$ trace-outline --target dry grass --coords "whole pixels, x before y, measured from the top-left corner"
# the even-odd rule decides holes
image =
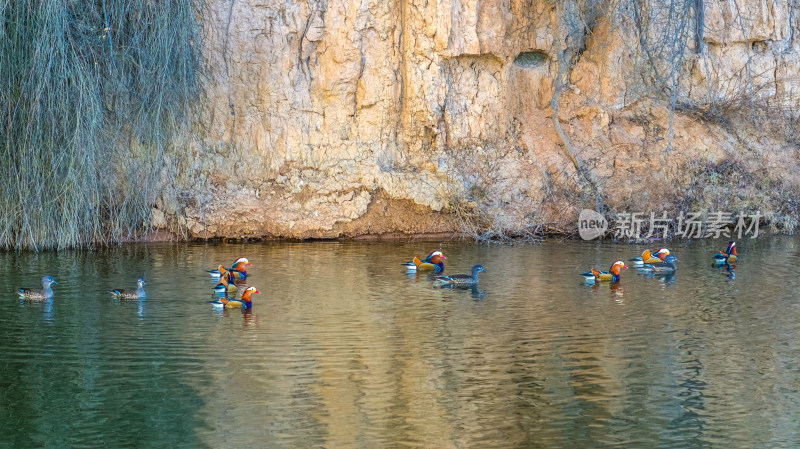
[[[553,218],[568,215],[572,222],[571,206],[592,196],[594,192],[586,187],[584,193],[575,189],[577,174],[569,163],[564,170],[553,174],[544,174],[532,171],[534,167],[520,160],[522,150],[506,142],[497,141],[476,145],[466,145],[448,150],[448,174],[451,186],[456,186],[445,193],[449,205],[447,209],[454,221],[454,227],[459,229],[464,238],[486,244],[541,241],[545,236],[568,234],[572,231]],[[534,192],[529,191],[527,186],[534,185],[543,184]],[[558,209],[569,209],[565,214]]]
[[[197,18],[203,7],[195,0],[156,2],[145,0],[116,0],[83,2],[50,0],[26,0],[0,4],[0,58],[3,67],[0,82],[0,173],[4,181],[0,187],[0,247],[22,249],[64,248],[115,242],[133,238],[147,230],[151,207],[158,189],[165,152],[169,152],[176,135],[192,116],[191,102],[198,95],[199,53],[199,32]]]

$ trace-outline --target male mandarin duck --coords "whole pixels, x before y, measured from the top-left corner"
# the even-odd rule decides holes
[[[438,276],[434,277],[434,280],[444,285],[461,286],[473,286],[478,284],[478,273],[488,271],[481,265],[472,266],[471,275],[463,274],[458,274],[446,276]]]
[[[675,256],[670,254],[666,256],[665,260],[662,262],[658,262],[650,264],[645,264],[644,268],[655,272],[662,273],[671,273],[677,271],[677,265],[674,263],[679,261]]]
[[[229,277],[229,279],[233,279],[231,278],[230,277],[229,270],[224,267],[223,265],[219,265],[217,269],[215,270],[210,270],[207,272],[211,273],[212,277],[215,278]]]
[[[231,268],[225,268],[221,265],[215,270],[207,270],[213,278],[217,278],[221,277],[224,272],[232,272],[234,277],[234,281],[242,281],[246,279],[247,273],[247,266],[251,264],[247,258],[242,257],[235,261]]]
[[[38,289],[22,288],[18,289],[18,293],[21,299],[33,301],[39,301],[49,299],[53,297],[53,291],[51,288],[51,284],[57,284],[57,283],[52,276],[47,275],[42,278],[42,289]]]
[[[719,264],[723,264],[725,263],[729,264],[734,263],[738,261],[738,257],[734,240],[730,241],[726,250],[714,255],[715,263]]]
[[[443,260],[447,258],[440,251],[436,250],[430,253],[424,261],[415,256],[413,261],[402,264],[407,268],[408,271],[419,271],[432,270],[436,273],[441,273],[444,269]]]
[[[243,257],[236,260],[230,270],[229,270],[233,275],[236,282],[240,282],[245,280],[247,276],[247,268],[250,264],[249,260]]]
[[[617,261],[613,263],[608,272],[602,272],[592,267],[591,272],[581,273],[587,282],[610,281],[614,283],[620,282],[620,268],[628,268],[623,261]]]
[[[226,279],[228,283],[233,284],[235,283],[237,279],[235,270],[227,269],[223,265],[219,265],[216,271],[222,274],[217,277],[221,280]]]
[[[122,299],[142,299],[146,297],[144,287],[143,287],[146,283],[142,277],[137,280],[137,290],[127,290],[119,289],[109,290],[110,293],[116,297]]]
[[[666,256],[670,254],[670,251],[666,248],[660,248],[656,253],[651,253],[650,250],[646,250],[642,253],[641,257],[635,257],[628,260],[633,263],[634,266],[642,266],[645,264],[657,263],[665,261]]]
[[[224,271],[224,273],[214,288],[215,293],[224,294],[237,290],[232,273],[228,271]]]
[[[241,298],[242,299],[234,299],[220,298],[219,300],[209,301],[214,307],[226,309],[237,308],[248,310],[252,308],[252,302],[251,295],[261,293],[253,286],[246,288]]]

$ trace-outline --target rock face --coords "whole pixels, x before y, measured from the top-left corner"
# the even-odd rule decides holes
[[[191,237],[268,237],[315,238],[396,233],[430,233],[492,228],[515,234],[542,224],[568,231],[582,208],[645,212],[699,208],[735,211],[757,208],[790,216],[786,199],[798,196],[798,141],[790,126],[798,121],[778,119],[780,113],[796,111],[800,100],[800,4],[766,0],[678,0],[674,18],[664,5],[641,11],[640,1],[614,2],[616,9],[597,12],[590,2],[515,0],[342,0],[294,1],[212,0],[204,17],[208,70],[205,107],[193,145],[175,161],[177,183],[158,200],[153,223],[162,229],[177,225]],[[558,121],[568,141],[561,138],[554,125],[553,94],[558,105]],[[579,173],[569,154],[583,167]]]

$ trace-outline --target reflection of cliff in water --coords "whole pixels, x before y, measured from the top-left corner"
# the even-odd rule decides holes
[[[143,441],[156,446],[227,447],[277,446],[372,447],[412,446],[423,447],[589,446],[634,441],[646,447],[702,445],[710,441],[732,447],[758,447],[766,441],[790,441],[798,427],[794,371],[798,325],[794,311],[798,279],[792,275],[799,260],[795,238],[743,241],[736,280],[723,277],[710,263],[717,241],[672,242],[682,264],[672,283],[626,271],[618,285],[586,286],[579,275],[587,265],[597,266],[641,252],[640,248],[609,243],[565,242],[496,246],[414,242],[137,245],[93,252],[0,253],[0,291],[7,291],[47,269],[59,282],[51,307],[10,299],[0,318],[0,386],[3,390],[2,440],[26,446],[58,441],[73,447],[104,441]],[[215,283],[205,270],[246,254],[252,263],[246,283],[260,289],[251,311],[217,311],[207,302]],[[431,248],[439,247],[447,256],[446,272],[459,273],[478,262],[485,266],[477,292],[486,294],[477,301],[472,289],[442,289],[426,276],[408,276],[400,263]],[[107,291],[109,285],[126,285],[141,276],[148,280],[146,304],[115,300]]]

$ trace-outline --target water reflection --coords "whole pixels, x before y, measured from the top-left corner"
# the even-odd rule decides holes
[[[654,279],[658,281],[662,284],[671,284],[675,282],[676,276],[678,273],[677,271],[669,272],[659,272],[650,270],[645,268],[637,267],[636,271],[637,275],[647,279]]]
[[[722,264],[724,265],[714,264],[713,266],[718,269],[724,275],[730,279],[735,279],[735,273],[736,263],[729,264],[729,263]]]
[[[137,314],[141,321],[142,319],[143,321],[145,314],[145,309],[146,299],[142,298],[140,298],[137,302]]]
[[[466,286],[462,285],[438,285],[439,288],[444,289],[456,291],[466,292],[470,292],[471,297],[476,300],[482,300],[486,298],[486,290],[480,290],[477,285]]]
[[[624,292],[625,290],[623,284],[619,283],[595,282],[587,285],[591,288],[593,292],[598,293],[598,292],[608,290],[612,299],[620,298],[624,296]]]
[[[793,447],[800,432],[798,378],[800,302],[796,301],[800,248],[792,238],[741,243],[747,263],[735,270],[708,266],[715,242],[673,245],[682,262],[679,273],[660,275],[624,273],[621,283],[586,285],[575,280],[586,265],[598,266],[638,251],[630,246],[576,242],[507,247],[443,244],[449,273],[466,272],[476,260],[488,268],[479,285],[462,288],[435,285],[426,273],[406,274],[401,265],[412,254],[428,254],[428,244],[334,243],[231,245],[141,245],[94,252],[0,253],[0,293],[6,307],[0,318],[0,409],[0,446],[85,446],[109,440],[130,446],[185,447],[678,447]],[[261,287],[251,310],[216,310],[206,302],[215,296],[207,268],[246,255],[251,262],[246,284]],[[17,304],[12,288],[41,272],[52,272],[61,282],[49,304]],[[116,301],[104,290],[130,279],[129,273],[140,273],[148,279],[148,300]]]

